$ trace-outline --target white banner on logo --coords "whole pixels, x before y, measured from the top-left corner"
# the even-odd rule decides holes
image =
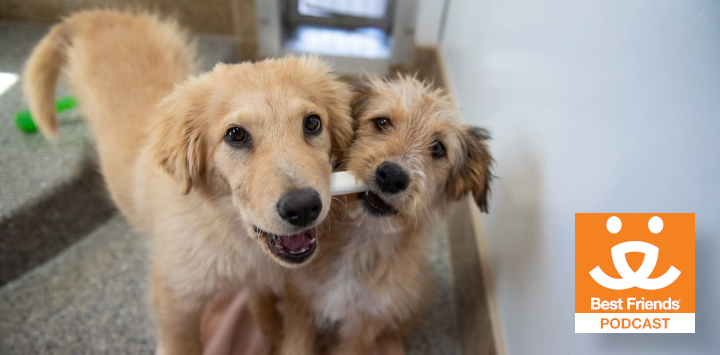
[[[695,333],[695,313],[575,313],[575,333]]]

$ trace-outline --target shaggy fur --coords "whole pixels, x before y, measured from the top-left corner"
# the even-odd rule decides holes
[[[482,210],[487,212],[492,160],[487,146],[488,134],[484,130],[459,124],[456,119],[456,111],[449,97],[440,90],[435,90],[411,77],[403,77],[393,81],[371,80],[360,87],[353,114],[358,122],[355,141],[348,151],[345,168],[370,184],[370,189],[399,212],[394,216],[378,217],[369,213],[356,195],[334,204],[324,243],[324,253],[309,267],[289,273],[286,289],[284,354],[311,354],[320,351],[318,337],[334,334],[327,351],[332,354],[369,354],[379,336],[403,331],[422,303],[430,232],[449,201],[459,199],[470,191]],[[375,178],[376,168],[385,161],[397,163],[410,175],[410,184],[404,192],[392,195],[381,193]],[[446,147],[446,157],[432,157],[431,145],[438,140]],[[374,123],[379,116],[389,119],[392,125],[382,131]]]
[[[254,292],[255,310],[271,340],[278,334],[275,316],[264,313],[265,305],[283,288],[283,267],[293,267],[269,252],[265,235],[255,232],[253,225],[271,233],[288,234],[300,232],[277,215],[276,203],[283,194],[296,188],[315,188],[324,205],[316,224],[324,219],[330,208],[329,184],[331,151],[342,152],[350,143],[353,131],[350,113],[351,90],[332,75],[329,66],[313,57],[276,59],[236,65],[218,65],[210,72],[184,81],[193,67],[193,51],[184,32],[173,23],[150,15],[121,13],[113,11],[89,11],[75,14],[53,28],[34,50],[25,70],[25,90],[33,114],[43,134],[50,139],[58,133],[52,95],[61,69],[65,69],[96,138],[102,172],[113,200],[134,226],[152,237],[153,259],[151,274],[152,303],[157,319],[159,340],[168,354],[200,354],[199,316],[210,297],[232,294],[241,286]],[[229,145],[224,138],[229,126],[245,128],[251,134],[251,147],[239,148]],[[311,113],[321,117],[323,132],[310,138],[303,133],[303,119]]]

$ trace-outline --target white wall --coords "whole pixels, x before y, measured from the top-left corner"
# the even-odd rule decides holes
[[[720,100],[720,1],[708,0],[452,0],[442,47],[452,88],[465,121],[489,127],[494,135],[492,146],[497,162],[497,179],[490,212],[483,220],[508,354],[720,354],[720,297]],[[574,216],[575,212],[696,212],[697,334],[646,335],[642,334],[574,334]]]
[[[438,43],[442,17],[445,2],[451,0],[412,0],[417,1],[418,11],[417,9],[418,15],[416,27],[415,38],[416,44],[423,45],[435,45]]]

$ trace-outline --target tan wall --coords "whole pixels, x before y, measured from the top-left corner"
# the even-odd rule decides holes
[[[11,21],[19,21],[43,23],[56,23],[60,17],[82,9],[109,7],[124,9],[125,8],[134,8],[147,9],[161,13],[175,16],[186,26],[192,30],[198,32],[233,35],[233,21],[231,7],[231,0],[81,0],[0,0],[0,20]]]

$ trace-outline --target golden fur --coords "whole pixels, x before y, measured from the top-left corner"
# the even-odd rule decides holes
[[[403,332],[422,303],[429,243],[427,239],[448,201],[457,199],[471,192],[482,210],[486,211],[491,175],[492,160],[486,143],[489,138],[485,130],[458,124],[456,111],[449,97],[440,90],[434,90],[410,76],[390,81],[375,79],[359,86],[359,96],[355,99],[353,116],[357,121],[356,139],[347,152],[346,168],[370,184],[371,189],[399,212],[391,217],[376,217],[369,213],[355,195],[334,203],[329,225],[323,232],[324,253],[307,267],[289,274],[285,290],[285,336],[281,354],[313,354],[321,346],[317,339],[333,335],[327,350],[332,354],[369,354],[378,337],[389,332]],[[385,161],[396,162],[407,172],[411,180],[403,193],[389,195],[381,192],[375,180],[375,169]],[[432,157],[430,148],[434,141],[440,141],[446,147],[446,157]],[[383,131],[373,121],[380,117],[388,118],[393,125]]]
[[[24,74],[25,90],[33,114],[43,134],[50,139],[58,133],[52,95],[61,69],[65,69],[96,138],[102,172],[113,200],[135,227],[152,237],[151,301],[157,320],[159,340],[167,354],[198,354],[201,350],[198,330],[202,310],[210,297],[232,294],[241,286],[256,292],[257,314],[262,315],[264,303],[283,288],[283,266],[292,266],[270,253],[262,235],[253,230],[253,226],[278,234],[299,232],[280,218],[275,210],[278,198],[288,190],[309,187],[317,190],[324,205],[315,225],[324,219],[330,208],[329,181],[331,154],[341,152],[350,144],[353,132],[350,111],[351,90],[335,78],[328,65],[312,57],[274,59],[236,65],[217,65],[211,72],[185,80],[193,68],[193,50],[184,32],[173,22],[161,20],[154,16],[103,10],[77,13],[53,28],[32,53]],[[224,139],[227,129],[234,126],[244,127],[252,136],[252,148],[231,147]],[[313,138],[303,134],[303,119],[311,113],[320,116],[324,130]]]

